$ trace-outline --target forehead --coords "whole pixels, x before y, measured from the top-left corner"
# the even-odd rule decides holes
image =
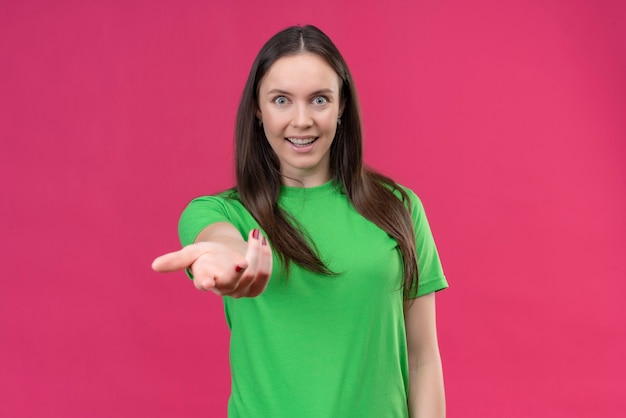
[[[296,93],[302,91],[314,91],[324,89],[329,89],[338,92],[340,83],[338,75],[325,59],[315,54],[309,53],[291,55],[283,57],[274,62],[261,81],[259,88],[261,93],[276,89]]]

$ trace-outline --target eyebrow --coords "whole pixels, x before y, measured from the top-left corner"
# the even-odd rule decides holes
[[[312,96],[323,94],[335,94],[335,92],[331,89],[322,89],[315,91],[310,94]],[[269,91],[268,91],[267,95],[279,94],[288,95],[293,94],[289,92],[281,89],[273,89]]]

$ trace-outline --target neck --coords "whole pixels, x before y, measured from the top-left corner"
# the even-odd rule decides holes
[[[293,187],[309,188],[314,187],[320,186],[326,183],[331,180],[332,177],[329,172],[322,175],[317,173],[307,176],[292,177],[282,173],[281,180],[282,184],[286,186]]]

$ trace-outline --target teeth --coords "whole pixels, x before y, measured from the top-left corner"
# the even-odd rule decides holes
[[[287,138],[287,140],[295,145],[307,145],[313,142],[316,138]]]

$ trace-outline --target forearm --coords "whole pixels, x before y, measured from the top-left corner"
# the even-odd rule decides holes
[[[208,227],[199,233],[194,242],[194,243],[203,242],[213,242],[225,245],[241,254],[245,254],[247,249],[247,243],[233,225],[225,222],[219,222]]]
[[[441,359],[437,340],[436,321],[435,294],[431,293],[406,302],[405,307],[405,320],[407,335],[407,342],[409,369],[409,391],[408,404],[411,418],[444,418],[446,413],[445,408],[445,397]]]
[[[441,360],[439,354],[437,353],[432,355],[429,359],[421,361],[411,367],[409,371],[409,390],[408,403],[411,418],[445,418],[446,414],[445,401],[445,395]]]

